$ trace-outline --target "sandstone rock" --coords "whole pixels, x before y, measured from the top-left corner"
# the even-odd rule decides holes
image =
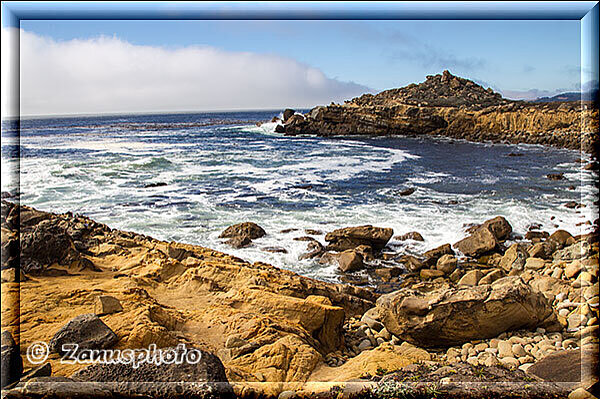
[[[481,278],[483,277],[483,273],[479,270],[472,270],[468,272],[458,281],[457,285],[462,286],[476,286]]]
[[[525,239],[528,240],[544,240],[548,238],[549,238],[549,233],[545,231],[528,231],[525,235]]]
[[[489,272],[483,277],[479,280],[478,285],[490,284],[499,279],[503,277],[503,272],[499,269],[494,269]]]
[[[547,299],[539,292],[535,291],[518,277],[505,277],[489,285],[465,288],[436,290],[426,294],[408,289],[381,296],[377,301],[377,307],[383,323],[387,330],[404,340],[423,347],[450,346],[474,340],[494,337],[505,331],[542,326],[550,330],[561,329],[556,315]],[[406,306],[406,300],[426,303],[428,307],[420,306],[418,313]]]
[[[590,251],[590,244],[586,241],[583,240],[564,248],[553,253],[553,260],[556,262],[561,260],[566,261],[571,261],[577,259],[581,259],[587,257]]]
[[[558,249],[571,245],[575,243],[575,241],[572,235],[566,231],[564,230],[558,230],[548,237],[548,241],[552,241],[558,245]]]
[[[564,269],[564,274],[568,279],[574,278],[579,274],[583,267],[583,266],[579,260],[574,260],[574,261],[568,264]]]
[[[393,237],[397,240],[402,241],[409,240],[420,241],[424,241],[424,239],[421,234],[415,231],[411,232],[409,232],[399,236],[397,236]]]
[[[420,278],[424,280],[436,278],[444,276],[444,272],[442,270],[432,269],[421,269],[420,272]]]
[[[551,259],[552,255],[552,249],[548,243],[536,243],[531,246],[528,250],[529,257],[545,259]]]
[[[324,369],[316,370],[312,377],[316,381],[348,381],[361,377],[365,374],[376,375],[383,370],[397,370],[412,363],[430,361],[432,357],[427,351],[405,342],[400,345],[394,345],[389,343],[385,343],[374,349],[363,351],[357,356],[350,359],[344,364],[334,370],[330,370]]]
[[[363,258],[361,254],[354,250],[346,250],[338,255],[337,259],[338,263],[338,267],[344,272],[351,272],[359,270],[364,267]]]
[[[445,244],[430,250],[426,251],[423,255],[425,258],[424,264],[432,267],[436,265],[438,259],[445,255],[455,255],[450,244]]]
[[[115,313],[123,311],[123,307],[118,299],[112,296],[104,295],[96,297],[94,313],[99,316]]]
[[[497,248],[498,242],[493,233],[486,227],[482,226],[476,230],[468,237],[454,244],[454,247],[467,256],[476,257],[480,256]]]
[[[499,266],[508,273],[513,269],[518,270],[523,270],[527,258],[527,254],[522,248],[519,244],[512,244],[508,249],[500,261]]]
[[[250,239],[255,239],[263,237],[266,233],[263,228],[252,222],[244,222],[230,226],[222,232],[219,236],[219,238],[234,238],[247,236]]]
[[[587,391],[583,388],[582,389],[581,387],[574,390],[569,394],[568,399],[596,399],[596,396]]]
[[[498,216],[494,218],[487,221],[482,224],[482,227],[486,227],[487,229],[491,231],[498,241],[502,241],[507,239],[512,231],[512,227],[509,223],[503,216]]]
[[[325,240],[329,243],[326,249],[336,251],[344,251],[349,249],[353,249],[361,245],[367,245],[371,247],[376,251],[383,249],[392,236],[394,231],[390,228],[386,228],[374,227],[370,225],[364,225],[366,226],[350,227],[335,230],[325,235]]]
[[[74,318],[61,328],[53,337],[49,343],[49,351],[61,354],[65,353],[62,348],[62,345],[77,344],[79,350],[84,349],[107,349],[117,344],[118,338],[116,334],[94,314],[84,314]]]
[[[447,255],[442,255],[437,261],[436,268],[441,271],[445,274],[450,274],[456,269],[457,263],[457,258],[452,255],[451,255],[445,254]]]
[[[545,267],[547,262],[543,259],[537,258],[527,258],[525,265],[526,270],[527,269],[534,270],[539,270]]]
[[[396,259],[397,262],[403,264],[406,268],[408,270],[412,272],[417,272],[422,269],[425,265],[421,260],[411,255],[404,255]]]

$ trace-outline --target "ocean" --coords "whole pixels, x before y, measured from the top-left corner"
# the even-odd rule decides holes
[[[465,227],[499,215],[505,216],[516,233],[524,235],[532,224],[541,224],[544,230],[566,229],[574,235],[589,232],[591,227],[580,222],[593,221],[597,211],[592,203],[598,194],[591,171],[583,171],[580,152],[532,145],[511,145],[480,143],[429,137],[345,137],[337,138],[287,137],[274,133],[275,123],[256,125],[256,121],[268,121],[281,112],[271,111],[99,116],[21,119],[20,136],[10,121],[3,120],[2,145],[2,191],[21,193],[21,203],[46,211],[84,214],[111,227],[149,235],[159,239],[196,244],[233,254],[249,261],[261,261],[324,281],[338,281],[340,276],[335,266],[318,264],[316,260],[297,260],[306,249],[306,242],[292,240],[310,229],[325,233],[337,228],[367,224],[393,228],[395,235],[417,230],[425,238],[425,242],[391,240],[390,247],[399,253],[417,254],[445,243],[453,243],[466,236]],[[233,249],[217,237],[228,225],[246,221],[257,222],[268,234],[247,248]],[[563,205],[570,201],[582,202],[586,207],[572,210]],[[565,180],[556,181],[546,178],[549,173],[564,173]],[[264,252],[265,247],[283,247],[288,253]],[[20,187],[12,174],[20,166]],[[406,197],[400,193],[407,188],[417,189]],[[323,233],[313,237],[325,244]]]

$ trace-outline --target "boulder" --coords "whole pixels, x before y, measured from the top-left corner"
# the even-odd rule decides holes
[[[528,256],[527,252],[518,244],[512,244],[508,249],[502,257],[500,261],[499,266],[508,273],[509,272],[514,269],[517,270],[523,270],[526,260]]]
[[[483,277],[479,280],[478,285],[490,284],[504,276],[503,272],[499,269],[494,269],[489,272]]]
[[[541,243],[536,243],[529,247],[527,252],[528,252],[529,257],[539,258],[544,259],[551,259],[552,255],[552,247],[549,243],[545,242],[539,242]]]
[[[425,252],[423,255],[425,259],[424,263],[429,266],[435,266],[438,259],[445,255],[454,255],[454,252],[449,244],[445,244]]]
[[[420,241],[424,241],[424,239],[421,234],[415,231],[411,232],[409,232],[405,234],[398,236],[393,237],[397,240],[402,241],[409,240]]]
[[[247,236],[250,239],[254,239],[263,237],[267,233],[260,226],[255,223],[251,222],[244,222],[230,226],[226,229],[220,234],[219,238],[231,238]]]
[[[533,329],[543,326],[548,331],[562,330],[551,305],[541,292],[535,291],[518,276],[500,278],[492,284],[473,287],[443,288],[426,293],[408,289],[381,296],[377,301],[377,308],[382,322],[388,331],[402,339],[421,347],[444,347],[456,345],[475,340],[495,337],[503,332],[521,329]],[[415,308],[414,303],[422,304]]]
[[[403,264],[406,269],[412,272],[416,272],[420,270],[425,266],[423,262],[419,259],[411,255],[404,255],[396,259],[396,262]]]
[[[393,230],[390,228],[375,227],[370,225],[342,228],[326,234],[325,239],[328,242],[327,249],[335,251],[344,251],[349,249],[353,249],[361,245],[367,245],[371,247],[376,251],[382,250],[393,235]]]
[[[8,331],[2,331],[1,360],[1,388],[3,389],[7,386],[15,382],[19,381],[23,372],[23,363],[19,348]]]
[[[117,335],[95,314],[83,314],[71,320],[54,335],[49,344],[49,348],[51,352],[62,354],[65,353],[62,349],[62,345],[67,344],[77,344],[79,349],[104,349],[112,347],[117,343],[118,339]]]
[[[421,269],[420,272],[420,278],[424,280],[431,279],[439,277],[443,277],[445,273],[441,270],[435,269]]]
[[[363,258],[361,254],[354,250],[347,250],[337,255],[338,267],[344,272],[351,272],[359,270],[364,267]]]
[[[484,274],[480,270],[476,269],[468,272],[458,281],[457,285],[462,286],[476,286],[482,278]]]
[[[531,257],[526,260],[525,267],[525,269],[534,270],[538,270],[542,269],[546,266],[546,262],[544,259],[538,258],[533,258]]]
[[[573,236],[568,232],[564,230],[558,230],[549,236],[548,241],[552,241],[557,245],[557,249],[561,249],[567,246],[574,244],[575,240]]]
[[[178,365],[176,361],[171,363],[163,362],[158,365],[153,362],[139,362],[137,369],[132,363],[95,363],[77,372],[71,377],[81,381],[92,382],[187,382],[222,383],[228,382],[223,365],[219,358],[211,353],[197,348],[182,345],[175,347],[157,349],[156,357],[165,359],[171,357],[182,360]],[[134,350],[135,354],[143,354],[142,350]]]
[[[498,244],[496,236],[486,227],[482,226],[476,230],[468,237],[454,244],[454,247],[467,256],[477,257],[489,252],[497,248]]]
[[[442,271],[443,273],[448,275],[452,273],[456,268],[457,264],[457,260],[455,256],[447,254],[445,254],[439,258],[436,265],[436,269]]]
[[[104,315],[115,313],[123,311],[123,307],[118,299],[112,296],[104,295],[96,297],[95,307],[95,311],[94,309],[95,314],[99,316]]]
[[[480,225],[475,225],[469,228],[467,232],[472,234],[473,233],[480,228],[487,228],[495,236],[498,241],[503,241],[507,239],[512,231],[512,227],[508,221],[502,216],[498,216],[486,221]]]

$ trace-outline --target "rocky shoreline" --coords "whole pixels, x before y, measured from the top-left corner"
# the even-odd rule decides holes
[[[80,215],[47,213],[2,200],[2,379],[9,384],[2,397],[133,397],[140,394],[156,397],[288,397],[504,397],[587,398],[598,387],[598,237],[596,233],[574,236],[564,230],[546,231],[534,225],[524,238],[514,235],[510,221],[498,216],[466,229],[465,238],[415,256],[399,255],[386,247],[394,231],[374,226],[341,227],[324,235],[326,244],[308,236],[306,257],[336,264],[350,282],[357,271],[366,269],[380,280],[378,287],[325,283],[259,262],[253,263],[203,247],[159,240],[139,234],[116,230]],[[184,344],[204,354],[197,366],[138,367],[104,364],[63,364],[59,348],[62,342],[78,342],[83,348],[142,349],[152,344],[164,349]],[[221,236],[233,246],[246,244],[269,232],[249,221],[227,228]],[[40,366],[29,363],[26,349],[36,341],[48,342],[52,352]],[[423,239],[416,231],[402,239]]]
[[[407,135],[411,136],[434,135],[479,142],[539,144],[579,150],[597,155],[598,109],[592,102],[548,102],[544,103],[508,100],[492,90],[484,88],[470,80],[455,76],[445,70],[442,74],[427,76],[426,81],[419,84],[411,84],[403,88],[387,90],[374,95],[366,94],[340,104],[315,107],[305,114],[300,114],[288,109],[276,127],[276,131],[289,136],[304,135],[314,135],[327,137],[357,135],[376,136]]]

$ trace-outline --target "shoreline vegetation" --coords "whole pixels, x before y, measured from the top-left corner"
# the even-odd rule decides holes
[[[126,397],[273,398],[286,399],[310,397],[364,398],[588,398],[598,386],[598,331],[599,305],[598,278],[598,220],[586,222],[594,231],[578,235],[533,223],[523,237],[514,232],[510,220],[496,214],[464,228],[464,238],[416,255],[401,255],[388,246],[389,239],[423,241],[418,230],[396,237],[392,229],[373,226],[338,226],[324,235],[325,243],[307,235],[293,238],[307,243],[301,258],[338,268],[342,283],[323,282],[260,262],[249,261],[201,246],[158,240],[142,234],[118,230],[79,214],[43,212],[19,203],[19,198],[3,191],[1,207],[2,247],[2,381],[4,398],[89,397]],[[599,110],[585,102],[535,103],[503,99],[499,94],[445,71],[421,83],[356,98],[341,105],[319,106],[302,115],[286,109],[281,120],[274,118],[276,132],[291,136],[300,135],[437,135],[474,141],[541,144],[595,153]],[[60,346],[67,341],[89,350],[116,349],[177,348],[181,343],[202,353],[199,364],[150,366],[61,363]],[[221,232],[220,238],[236,249],[272,233],[250,221],[241,221]],[[29,363],[28,348],[39,341],[49,344],[50,356],[40,364]],[[359,274],[366,271],[377,283],[368,287]],[[597,170],[597,157],[581,168]],[[547,178],[558,181],[563,176],[554,173]]]
[[[307,241],[307,254],[328,258],[348,274],[369,258],[386,259],[390,264],[375,271],[383,282],[395,282],[395,290],[384,295],[369,287],[321,282],[259,262],[254,263],[200,246],[160,241],[144,235],[117,230],[80,215],[50,213],[2,200],[2,357],[22,364],[23,375],[13,366],[7,398],[86,395],[96,397],[133,397],[141,393],[164,397],[334,397],[557,397],[580,395],[597,383],[598,325],[598,237],[596,233],[574,236],[564,230],[546,231],[534,225],[525,237],[515,237],[509,221],[499,216],[467,228],[464,239],[415,256],[396,256],[385,247],[394,231],[372,226],[347,227],[328,232],[325,246],[315,241]],[[30,344],[43,340],[53,348],[65,337],[90,349],[143,349],[154,343],[158,348],[172,348],[182,344],[203,351],[202,361],[194,367],[165,366],[158,368],[60,363],[60,355],[54,351],[43,365],[29,364],[25,354]],[[252,223],[240,223],[222,232],[223,239],[254,239],[269,232]]]
[[[281,120],[274,118],[271,122],[277,122],[276,132],[289,136],[312,135],[327,137],[360,135],[365,136],[440,136],[477,142],[540,144],[597,154],[598,106],[590,101],[533,102],[512,100],[504,98],[490,88],[486,89],[470,80],[452,75],[446,70],[441,74],[427,76],[426,81],[396,89],[385,90],[375,95],[365,94],[340,104],[332,104],[328,106],[318,106],[303,114],[288,110]]]

